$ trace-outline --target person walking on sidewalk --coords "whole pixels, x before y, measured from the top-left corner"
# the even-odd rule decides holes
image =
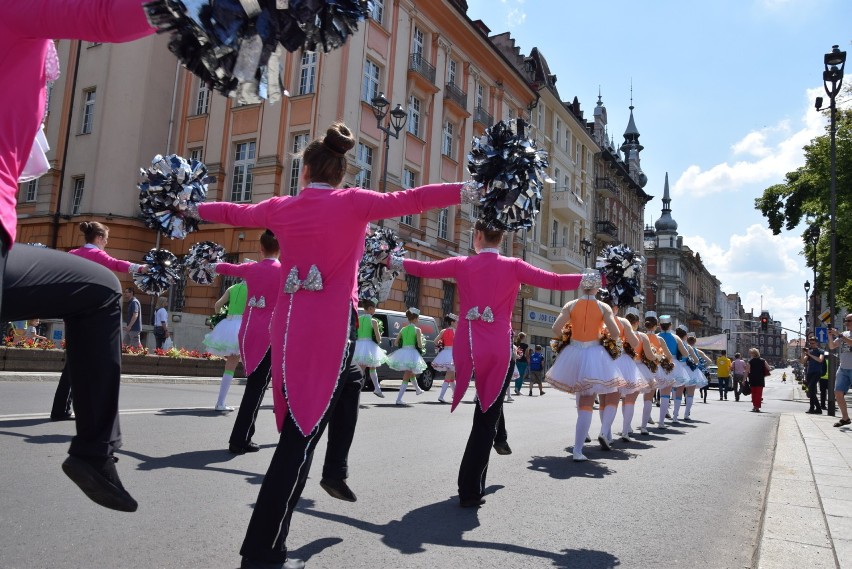
[[[731,369],[733,377],[733,388],[736,402],[739,402],[740,398],[742,383],[745,378],[746,363],[742,358],[740,353],[736,352],[734,361],[731,364]]]
[[[529,373],[528,371],[529,381],[529,396],[532,396],[533,383],[537,383],[539,388],[540,396],[545,394],[543,389],[544,357],[542,350],[542,346],[536,344],[535,350],[530,356]]]
[[[746,373],[751,389],[751,397],[753,405],[752,412],[761,412],[762,398],[762,393],[765,386],[765,377],[769,375],[769,368],[767,362],[761,357],[758,348],[752,348],[748,351],[751,359],[746,363]]]
[[[819,385],[819,381],[823,373],[823,368],[824,356],[823,351],[819,348],[815,337],[808,337],[808,345],[801,358],[802,364],[806,366],[806,384],[809,397],[810,407],[807,413],[812,414],[822,414],[822,409],[818,395]]]
[[[514,344],[515,352],[515,361],[519,375],[515,380],[514,389],[514,395],[521,395],[521,390],[529,368],[529,345],[525,342],[526,334],[523,332],[519,332],[516,337]]]
[[[828,345],[829,349],[839,349],[839,366],[836,377],[835,386],[835,398],[842,417],[833,427],[842,427],[851,423],[845,398],[852,384],[852,314],[847,314],[844,319],[844,332],[838,332],[834,327],[829,330],[830,339]]]
[[[720,356],[716,358],[718,384],[719,388],[719,396],[720,400],[727,400],[728,396],[728,391],[730,387],[730,380],[732,361],[727,356],[726,351],[723,351]],[[704,387],[705,393],[704,399],[706,403],[706,387]]]
[[[127,287],[124,291],[124,300],[126,307],[126,317],[124,329],[124,344],[135,348],[141,348],[141,304],[134,294],[133,287]]]

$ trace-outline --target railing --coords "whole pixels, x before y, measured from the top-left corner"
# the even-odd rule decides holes
[[[600,190],[604,190],[610,192],[615,195],[619,194],[618,193],[618,189],[616,185],[610,178],[606,177],[597,177],[595,180],[595,188]]]
[[[613,222],[605,220],[597,220],[596,223],[596,233],[609,235],[613,238],[617,238],[617,226]]]
[[[445,83],[444,98],[452,100],[464,109],[466,109],[467,101],[467,94],[454,84],[452,83]]]
[[[415,53],[410,55],[408,69],[416,72],[433,84],[435,83],[436,73],[435,67],[428,63],[423,55]]]
[[[581,269],[584,265],[584,257],[580,253],[576,252],[570,247],[559,244],[551,244],[547,251],[547,258],[552,262],[567,262]]]
[[[476,107],[474,110],[473,117],[474,121],[482,124],[487,127],[491,127],[494,123],[494,119],[492,115],[487,112],[481,107]]]

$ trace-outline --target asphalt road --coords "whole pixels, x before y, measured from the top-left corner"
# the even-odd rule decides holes
[[[720,401],[713,390],[707,404],[695,403],[692,423],[616,446],[611,453],[587,446],[588,463],[572,463],[570,455],[576,411],[573,398],[550,389],[544,397],[519,397],[505,408],[512,456],[491,455],[487,504],[477,511],[457,507],[456,472],[470,426],[473,404],[464,404],[454,413],[436,401],[436,388],[419,397],[405,393],[412,407],[395,408],[393,388],[384,400],[364,392],[358,429],[351,455],[349,483],[360,499],[355,504],[333,500],[318,485],[324,442],[320,446],[299,510],[295,513],[288,542],[292,556],[308,559],[309,569],[466,567],[471,568],[648,568],[659,567],[744,568],[752,565],[780,411],[801,406],[788,402],[792,389],[774,378],[766,391],[765,414],[748,413],[749,402]],[[46,382],[0,382],[0,565],[3,569],[66,568],[237,568],[238,552],[257,492],[277,439],[268,396],[258,422],[259,453],[235,456],[225,450],[233,418],[211,412],[218,388],[214,385],[123,384],[121,393],[122,425],[125,443],[117,466],[127,488],[141,504],[136,514],[115,513],[92,504],[59,469],[73,431],[73,423],[49,423],[46,417],[55,384]],[[233,386],[228,403],[237,404],[244,388]]]

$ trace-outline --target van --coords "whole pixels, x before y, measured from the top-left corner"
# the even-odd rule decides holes
[[[431,363],[437,354],[434,343],[440,330],[437,321],[432,316],[420,315],[417,325],[421,331],[425,346],[423,357],[429,367],[417,377],[418,385],[424,390],[429,391],[440,373],[432,368]],[[395,340],[400,330],[407,325],[408,321],[404,312],[376,309],[373,318],[377,319],[382,324],[382,340],[380,346],[389,354],[398,349]],[[380,382],[386,380],[401,380],[403,373],[389,368],[386,364],[376,369]],[[365,379],[365,390],[374,388],[368,375]],[[359,308],[359,316],[364,314],[363,310]]]

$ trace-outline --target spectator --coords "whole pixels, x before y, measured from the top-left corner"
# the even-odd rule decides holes
[[[544,356],[542,350],[542,346],[536,344],[534,353],[530,355],[529,374],[529,396],[532,396],[533,383],[537,383],[539,387],[540,395],[544,395],[542,378],[543,379]]]
[[[804,366],[806,363],[806,384],[810,403],[810,407],[807,413],[812,414],[822,414],[822,408],[817,394],[818,392],[820,378],[823,374],[823,368],[824,356],[823,351],[819,348],[815,337],[808,337],[808,346],[803,353],[801,359]]]
[[[164,297],[159,297],[157,301],[157,309],[154,316],[154,327],[153,331],[156,343],[156,348],[162,348],[165,341],[170,335],[168,328],[168,312],[166,308],[168,305],[168,298]]]
[[[526,378],[528,369],[529,359],[529,345],[525,342],[526,334],[519,331],[514,342],[515,349],[516,365],[518,370],[519,376],[515,381],[514,390],[514,395],[521,395],[521,389]]]
[[[727,356],[726,351],[723,351],[721,355],[716,360],[720,400],[727,400],[727,393],[729,386],[732,362]]]
[[[740,398],[742,383],[745,379],[746,365],[739,352],[735,353],[735,358],[731,365],[731,368],[733,373],[735,400],[739,403]]]
[[[845,397],[849,390],[852,383],[852,314],[847,314],[844,319],[845,331],[839,332],[832,327],[829,331],[830,338],[828,345],[829,349],[839,349],[839,368],[837,372],[835,384],[835,398],[841,413],[841,418],[833,427],[840,427],[851,424]]]
[[[751,389],[751,397],[753,405],[752,412],[761,412],[762,398],[762,394],[765,383],[765,377],[769,375],[769,368],[767,363],[764,359],[760,357],[760,352],[756,347],[749,350],[750,359],[746,365],[746,372]]]
[[[140,338],[141,332],[141,305],[138,299],[136,298],[132,287],[127,287],[124,291],[124,300],[126,304],[126,317],[124,329],[124,344],[130,346],[141,348],[141,342]]]
[[[48,339],[45,336],[39,335],[38,330],[39,325],[40,327],[40,319],[37,318],[30,321],[26,329],[25,339],[44,340]]]

